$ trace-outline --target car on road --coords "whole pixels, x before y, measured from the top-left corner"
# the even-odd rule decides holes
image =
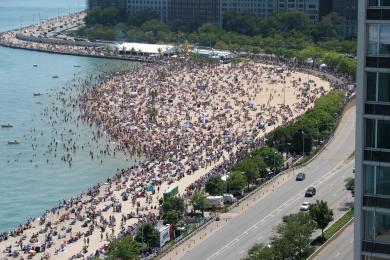
[[[305,193],[305,197],[311,197],[315,195],[316,193],[316,188],[312,186],[311,186],[309,187],[308,187]]]
[[[296,177],[296,181],[303,181],[305,178],[305,173],[301,173],[303,172],[299,173]]]
[[[300,210],[303,211],[308,211],[310,208],[310,202],[303,202],[301,206],[300,205]]]

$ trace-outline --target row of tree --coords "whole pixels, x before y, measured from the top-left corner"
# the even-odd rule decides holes
[[[312,23],[306,14],[300,12],[275,14],[265,18],[258,18],[254,15],[248,12],[229,12],[225,14],[223,22],[223,28],[228,31],[236,32],[241,34],[253,36],[256,35],[272,36],[279,33],[286,34],[297,32],[310,36],[315,41],[324,40],[332,38],[339,39],[343,38],[345,19],[340,16],[336,13],[331,13],[323,17],[319,23]]]
[[[255,54],[262,53],[273,54],[287,58],[297,58],[303,60],[310,58],[326,63],[331,67],[340,71],[354,74],[356,67],[356,60],[350,57],[356,55],[356,41],[342,39],[343,20],[337,14],[332,13],[322,18],[322,21],[316,24],[312,23],[307,16],[298,12],[277,14],[260,19],[249,13],[226,13],[222,27],[210,23],[206,23],[191,31],[181,27],[177,21],[167,25],[152,13],[147,11],[143,11],[127,17],[113,7],[105,9],[96,9],[89,11],[85,19],[86,25],[78,31],[78,36],[87,37],[92,40],[100,39],[122,41],[129,41],[153,43],[174,43],[178,45],[183,44],[187,39],[190,43],[222,49],[237,51],[243,51]]]
[[[328,206],[326,202],[321,200],[310,206],[309,213],[300,212],[300,213],[290,215],[283,217],[283,222],[276,227],[276,235],[272,237],[269,245],[265,245],[259,244],[254,246],[249,250],[247,260],[266,260],[289,259],[293,260],[298,259],[306,259],[310,254],[312,249],[310,245],[311,241],[311,237],[316,228],[321,229],[323,238],[323,231],[333,219],[333,211]]]
[[[282,152],[301,154],[306,154],[311,152],[313,145],[321,144],[334,128],[338,116],[345,102],[345,98],[342,91],[332,91],[324,96],[319,98],[315,103],[314,107],[310,109],[295,122],[290,123],[284,126],[280,126],[268,135],[267,144],[268,146],[273,147]]]
[[[241,190],[250,184],[255,183],[262,178],[266,178],[268,173],[273,172],[278,172],[283,166],[283,157],[276,149],[264,146],[253,150],[244,156],[243,159],[231,168],[229,176],[226,181],[222,180],[220,176],[211,176],[208,180],[205,186],[205,191],[211,195],[223,195],[224,193]]]

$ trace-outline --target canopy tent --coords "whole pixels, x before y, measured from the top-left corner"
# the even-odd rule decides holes
[[[136,43],[131,42],[128,42],[117,45],[116,47],[119,51],[124,52],[135,52],[141,54],[149,54],[147,55],[156,54],[166,54],[175,53],[176,49],[173,45],[154,44]]]

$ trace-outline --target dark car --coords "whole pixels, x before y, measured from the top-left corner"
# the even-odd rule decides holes
[[[303,181],[305,178],[305,174],[303,173],[299,173],[296,177],[296,181]]]
[[[311,186],[306,190],[305,195],[305,197],[311,197],[315,195],[316,194],[316,190],[315,187]]]

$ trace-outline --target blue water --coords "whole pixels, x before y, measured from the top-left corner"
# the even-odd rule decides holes
[[[49,113],[55,116],[51,119],[44,112],[45,108],[62,107],[55,98],[56,93],[76,79],[85,79],[103,71],[128,69],[135,65],[134,63],[119,61],[50,54],[13,49],[0,47],[0,123],[12,123],[14,128],[0,128],[0,232],[14,228],[17,224],[24,223],[28,218],[40,216],[46,209],[57,205],[60,199],[65,199],[84,191],[92,185],[114,174],[117,168],[126,168],[134,163],[130,160],[126,160],[127,156],[119,152],[114,156],[101,156],[97,160],[96,152],[108,143],[112,145],[107,138],[103,138],[96,143],[92,142],[94,127],[73,121],[51,125],[56,118],[54,112]],[[64,1],[54,0],[0,0],[0,32],[38,22],[38,19],[46,19],[85,9],[85,1],[77,0]],[[83,150],[79,147],[75,153],[71,152],[72,160],[71,167],[59,158],[66,153],[61,146],[60,133],[64,136],[64,142],[70,138],[80,146],[90,142],[94,145]],[[59,147],[57,152],[48,152],[48,146],[54,139],[58,141]],[[15,139],[20,140],[20,145],[9,145],[7,141]],[[33,92],[40,92],[45,95],[38,97],[34,97]],[[90,149],[96,154],[93,161],[89,153]],[[56,79],[51,77],[58,74]],[[32,67],[35,63],[39,67]]]

